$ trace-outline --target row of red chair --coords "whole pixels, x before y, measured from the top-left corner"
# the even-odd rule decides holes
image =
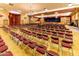
[[[72,44],[71,42],[70,44],[70,39],[66,38],[66,39],[61,41],[61,47],[68,48],[69,50],[72,49],[73,40],[71,39]],[[52,35],[51,39],[52,38],[51,42],[55,44],[58,44],[59,46],[59,38],[53,37]],[[37,34],[38,38],[42,39],[41,35],[39,34]],[[46,36],[46,37],[48,40],[47,36],[48,35],[43,35]],[[63,35],[63,33],[58,33],[61,34]],[[35,32],[34,35],[36,35]],[[54,34],[55,36],[55,33]],[[71,35],[70,34],[70,36],[71,36]],[[73,53],[72,52],[72,54],[73,54]]]
[[[14,32],[10,32],[11,34],[19,40],[24,44],[28,46],[32,49],[36,49],[37,53],[38,51],[39,53],[44,55],[46,52],[47,55],[54,56],[58,56],[58,54],[54,52],[48,52],[47,48],[46,47],[42,45],[38,45],[37,43],[23,37],[24,36],[19,35]]]
[[[32,35],[40,39],[48,40],[48,38],[49,40],[48,35],[36,33],[36,32],[29,31],[22,29],[20,29],[21,31],[29,35]]]
[[[8,51],[8,48],[6,44],[5,46],[5,43],[1,37],[0,38],[0,56],[13,56],[13,55],[11,51]]]
[[[29,35],[32,35],[41,39],[48,40],[49,39],[48,35],[35,32],[22,29],[20,29],[21,31]],[[59,33],[55,32],[52,32],[52,36],[55,36],[62,37],[66,39],[71,38],[71,40],[73,36],[71,35],[73,34],[66,33],[66,34],[63,32],[57,32]]]
[[[57,36],[58,35],[59,37],[64,37],[65,36],[65,39],[64,40],[61,40],[61,49],[62,47],[68,48],[69,50],[72,49],[73,39],[72,39],[72,34],[71,34],[72,32],[67,29],[66,29],[66,31],[65,30],[57,30],[51,33],[53,33],[52,36],[56,36],[55,40],[54,38],[50,41],[53,42],[55,44],[59,45],[59,41],[60,41],[59,38]],[[25,30],[23,29],[22,32],[23,32],[29,35],[32,35],[41,39],[43,38],[43,35],[44,35],[44,38],[46,38],[46,40],[48,40],[48,38],[47,37],[48,35],[44,35],[44,34],[41,35],[39,32],[41,32],[41,31],[39,31],[39,30],[42,30],[40,28],[36,27],[36,28],[38,28],[37,30],[38,30],[38,33],[37,32],[34,32],[34,31],[32,32],[32,31]],[[47,32],[51,32],[51,30],[47,30]],[[68,32],[64,34],[64,32]],[[72,41],[72,43],[70,41]],[[33,29],[35,30],[34,28]],[[49,28],[52,29],[52,28]],[[46,29],[45,32],[46,32]],[[57,32],[57,31],[59,31]],[[60,32],[60,31],[62,31]],[[58,38],[56,39],[56,38]],[[28,26],[29,27],[29,26]]]
[[[66,29],[66,31],[63,30],[61,30],[62,31],[57,33],[57,32],[52,32],[53,34],[52,36],[57,36],[58,35],[59,37],[64,37],[65,39],[64,41],[62,40],[62,42],[64,42],[64,43],[62,43],[62,45],[61,46],[68,48],[71,47],[72,50],[73,40],[72,38],[73,36],[72,36],[72,31],[69,31],[69,29]],[[70,41],[71,39],[72,43],[68,43],[63,41],[64,41]],[[41,38],[41,35],[40,34],[38,35],[39,37],[38,38]],[[34,33],[33,35],[36,37],[35,35],[37,34],[33,32]],[[49,29],[48,32],[50,32]],[[57,31],[59,31],[58,29]],[[39,33],[40,31],[38,31]],[[66,32],[65,34],[64,32]],[[68,44],[70,44],[69,46]],[[39,30],[39,29],[38,29]],[[31,32],[32,32],[32,31]],[[28,34],[28,33],[27,33]],[[64,36],[65,36],[65,37]],[[59,41],[58,42],[59,42]]]

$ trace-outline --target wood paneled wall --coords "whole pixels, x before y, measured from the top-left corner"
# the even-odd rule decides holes
[[[21,16],[22,15],[18,14],[9,13],[9,25],[11,26],[16,25],[20,25]]]

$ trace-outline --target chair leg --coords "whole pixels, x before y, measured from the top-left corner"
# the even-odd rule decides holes
[[[70,56],[74,56],[74,54],[73,49],[70,49]]]
[[[63,56],[63,47],[61,47],[60,55]]]
[[[73,47],[72,49],[72,56],[74,56]]]
[[[33,52],[33,56],[35,56],[36,47],[35,49],[34,47]]]
[[[34,54],[32,55],[36,56],[36,48],[34,48]]]

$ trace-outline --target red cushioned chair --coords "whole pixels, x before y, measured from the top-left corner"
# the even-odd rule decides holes
[[[48,46],[49,38],[50,37],[46,34],[42,34],[41,37],[42,37],[41,42],[42,44]]]
[[[32,31],[24,30],[26,29],[21,29],[21,31],[24,37],[32,39],[32,35],[33,35]]]
[[[62,30],[62,29],[58,32],[64,32],[65,34],[65,30]]]
[[[72,31],[66,30],[66,33],[72,33]]]
[[[19,36],[18,39],[18,44],[22,49],[23,47],[24,44],[23,41],[25,39],[23,36]]]
[[[35,53],[36,56],[44,56],[46,54],[46,50],[47,48],[45,46],[41,45],[37,45]]]
[[[37,38],[42,39],[42,34],[39,34],[38,32],[37,37]]]
[[[7,51],[1,54],[0,55],[1,56],[13,56],[12,52],[11,51]]]
[[[56,50],[58,52],[59,52],[59,48],[60,47],[59,43],[60,45],[59,38],[55,37],[52,36],[51,39],[50,48]]]
[[[1,53],[5,52],[8,48],[6,45],[4,45],[0,47],[0,53]]]
[[[19,30],[23,33],[24,36],[26,32],[27,35],[29,33],[27,32],[29,31],[22,29]]]
[[[31,40],[27,39],[23,39],[22,43],[23,41],[22,47],[26,53],[27,53],[31,52],[33,47],[30,45],[32,45],[31,42],[32,44]],[[32,52],[31,55],[33,55]],[[30,52],[30,50],[31,50],[31,51]]]
[[[18,46],[19,43],[19,39],[18,39],[20,36],[14,32],[10,35],[12,35],[12,39],[15,41]]]
[[[65,33],[63,32],[58,32],[58,37],[63,38],[65,37]]]
[[[3,42],[2,38],[1,40],[0,38],[0,42]]]
[[[73,35],[71,34],[67,34],[66,32],[65,37],[65,38],[69,38],[72,39],[73,37]]]
[[[26,46],[28,44],[30,40],[23,40],[23,42]]]
[[[0,42],[0,47],[4,45],[6,44],[4,42]]]
[[[19,30],[21,31],[23,35],[27,32],[26,31],[22,29]]]
[[[36,42],[32,42],[32,41],[28,43],[28,53],[29,51],[30,55],[35,56],[35,49],[37,45],[37,43]]]
[[[73,47],[72,49],[73,44],[73,40],[65,39],[64,41],[63,39],[61,43],[62,55],[68,55],[68,56],[71,55],[69,56],[73,55]],[[66,54],[66,53],[67,53],[68,54]]]
[[[47,45],[48,39],[49,39],[47,35],[43,34],[41,34],[37,33],[37,37],[36,35],[37,39],[35,41],[39,44],[43,45]]]
[[[49,38],[48,35],[43,34],[42,37],[42,39],[46,40],[47,42]]]
[[[35,38],[37,34],[38,33],[33,32],[32,31],[32,34]]]
[[[42,34],[52,35],[52,31],[50,30],[46,31]]]
[[[57,32],[53,31],[52,33],[52,37],[53,36],[57,37]]]
[[[67,27],[65,30],[69,30]]]
[[[59,29],[55,29],[56,32],[59,32],[61,30]]]

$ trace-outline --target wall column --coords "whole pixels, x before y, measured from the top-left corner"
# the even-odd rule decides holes
[[[76,16],[75,23],[78,28],[78,20],[79,22],[78,16],[79,12],[78,14],[78,9],[76,7]]]
[[[28,16],[29,20],[29,25],[31,22],[31,16]]]
[[[41,14],[41,17],[42,15],[40,22],[42,26],[44,23],[44,16],[43,18],[44,14]]]

